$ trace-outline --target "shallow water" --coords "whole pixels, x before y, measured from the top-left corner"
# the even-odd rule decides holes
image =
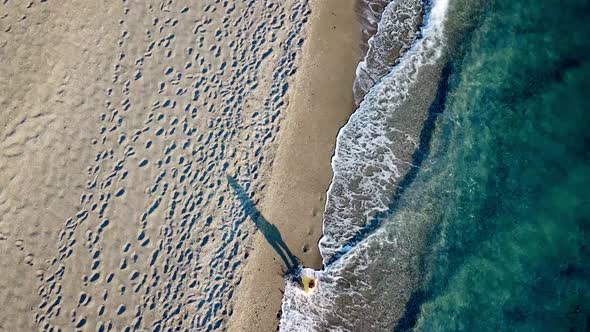
[[[337,153],[333,162],[335,174],[325,215],[325,236],[320,243],[325,264],[319,288],[313,296],[302,296],[293,284],[287,284],[281,324],[283,330],[410,331],[472,330],[560,331],[560,330],[586,331],[590,326],[588,231],[590,230],[590,135],[584,125],[590,123],[586,94],[590,86],[590,47],[585,38],[590,27],[586,19],[590,9],[585,1],[545,2],[499,0],[480,3],[451,1],[445,14],[445,41],[449,52],[439,58],[446,61],[438,76],[436,92],[427,106],[427,116],[415,118],[422,125],[417,144],[407,144],[412,165],[404,171],[400,141],[386,140],[388,132],[412,127],[410,122],[392,124],[382,120],[402,110],[390,97],[386,104],[371,103],[371,96],[387,90],[405,60],[374,87],[347,126],[381,130],[370,132],[365,140],[353,135],[349,141],[346,126],[340,133]],[[417,98],[412,89],[402,90],[395,84],[395,92],[408,91],[408,99]],[[337,173],[352,171],[341,179]],[[337,253],[343,253],[339,259],[331,260]],[[365,116],[374,112],[380,116]]]

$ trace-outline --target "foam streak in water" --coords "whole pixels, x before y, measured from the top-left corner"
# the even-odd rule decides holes
[[[355,101],[358,106],[366,94],[381,78],[389,73],[392,67],[399,61],[401,57],[411,46],[418,36],[423,19],[424,4],[424,0],[397,0],[389,3],[384,10],[382,14],[381,19],[377,25],[377,32],[369,39],[367,52],[364,58],[358,65],[356,69],[356,75],[353,87],[353,93]]]

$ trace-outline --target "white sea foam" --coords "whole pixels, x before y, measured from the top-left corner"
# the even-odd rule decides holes
[[[443,38],[444,14],[448,6],[448,0],[439,0],[434,2],[431,11],[432,15],[426,17],[427,22],[422,31],[422,36],[402,58],[399,64],[372,89],[348,122],[338,134],[335,154],[332,160],[333,179],[329,189],[324,218],[323,237],[320,242],[320,249],[325,263],[377,213],[388,209],[393,190],[404,172],[400,170],[409,168],[411,160],[402,160],[396,155],[394,150],[400,150],[400,145],[393,141],[394,134],[401,134],[409,144],[417,145],[417,138],[404,134],[404,128],[395,128],[389,120],[398,110],[399,105],[407,99],[409,89],[417,77],[422,66],[435,63],[443,53],[444,45]]]
[[[418,36],[419,28],[422,22],[422,14],[424,7],[422,0],[395,0],[388,3],[383,12],[380,20],[377,25],[377,31],[368,41],[368,47],[367,52],[363,59],[358,65],[356,69],[356,75],[353,86],[353,93],[356,104],[360,104],[366,94],[382,77],[386,75],[400,58],[411,46]]]
[[[416,40],[399,61],[397,65],[371,89],[357,110],[338,134],[336,149],[332,162],[334,176],[329,190],[324,217],[323,236],[319,244],[324,263],[331,261],[335,254],[346,253],[343,257],[319,273],[320,284],[312,296],[305,295],[295,283],[287,282],[283,301],[280,331],[321,331],[390,330],[391,326],[379,319],[379,315],[387,313],[389,302],[382,303],[383,308],[374,308],[366,304],[371,302],[365,294],[383,299],[374,283],[384,281],[371,277],[379,268],[375,263],[383,246],[387,246],[394,253],[388,264],[397,259],[409,259],[411,254],[403,250],[412,244],[403,243],[411,236],[399,238],[381,228],[368,238],[350,248],[350,241],[377,213],[388,210],[394,191],[402,177],[411,167],[411,155],[418,145],[419,135],[405,128],[396,128],[400,106],[410,98],[409,91],[421,72],[437,63],[444,53],[444,38],[443,29],[449,0],[435,0],[426,16],[420,39]],[[404,280],[393,280],[393,287],[410,287],[412,276],[408,275]],[[409,292],[386,295],[396,301],[406,301]],[[391,13],[385,10],[382,20],[388,20]],[[378,33],[385,33],[380,28]]]

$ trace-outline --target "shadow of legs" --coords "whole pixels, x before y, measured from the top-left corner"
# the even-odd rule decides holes
[[[247,193],[238,183],[235,178],[228,175],[227,178],[229,183],[236,193],[236,195],[243,209],[252,220],[257,228],[262,232],[265,238],[281,258],[286,265],[288,273],[299,267],[299,261],[297,257],[293,255],[283,240],[281,235],[277,227],[266,220],[257,209]]]

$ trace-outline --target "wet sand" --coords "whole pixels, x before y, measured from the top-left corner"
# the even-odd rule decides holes
[[[279,142],[270,180],[261,205],[261,213],[279,229],[287,245],[306,267],[321,268],[321,259],[317,245],[322,229],[322,215],[325,203],[325,196],[332,177],[330,161],[333,154],[338,131],[343,126],[354,109],[352,90],[355,69],[359,58],[360,31],[355,12],[356,0],[315,0],[311,5],[312,14],[306,30],[302,57],[298,61],[298,71],[291,86],[289,107],[279,135]],[[244,271],[243,278],[237,291],[233,317],[230,321],[230,331],[273,331],[277,328],[284,283],[282,276],[286,268],[279,256],[275,253],[262,234],[258,233]]]

